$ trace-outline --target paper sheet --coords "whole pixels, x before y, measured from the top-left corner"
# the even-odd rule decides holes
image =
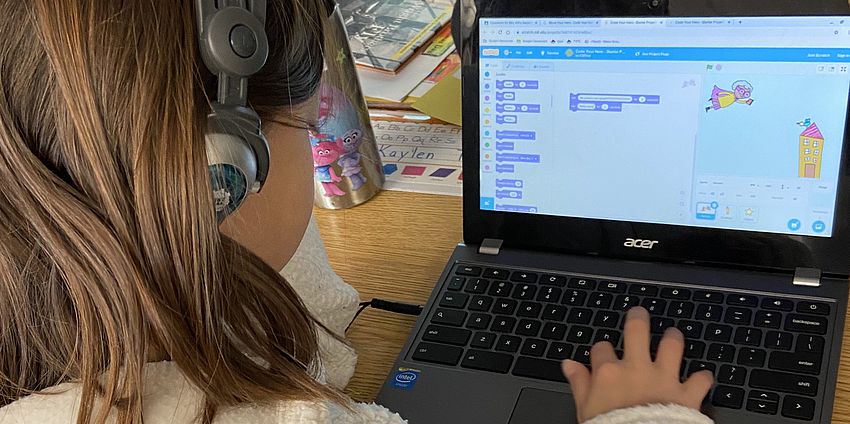
[[[414,58],[396,74],[383,73],[362,68],[358,68],[358,75],[364,96],[399,102],[403,101],[421,82],[427,78],[438,65],[456,49],[452,44],[441,56],[434,56],[420,55]]]
[[[413,107],[418,110],[433,117],[458,126],[462,126],[461,105],[461,80],[453,75],[443,79],[423,96],[413,103]]]
[[[386,177],[384,189],[453,195],[462,196],[463,175],[462,170],[462,140],[460,127],[452,125],[397,119],[399,120],[373,120],[372,124],[380,157],[383,163]]]

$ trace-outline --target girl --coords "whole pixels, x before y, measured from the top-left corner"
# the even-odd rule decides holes
[[[271,46],[264,70],[250,79],[250,102],[264,121],[271,152],[270,173],[262,194],[254,197],[219,227],[214,211],[204,141],[205,119],[216,81],[200,61],[193,1],[185,0],[0,0],[0,182],[0,407],[0,423],[194,423],[296,423],[303,422],[400,423],[404,420],[379,406],[354,403],[313,378],[321,372],[316,321],[287,282],[278,273],[295,250],[310,217],[312,193],[311,153],[306,130],[316,113],[315,96],[322,70],[321,27],[326,11],[317,0],[268,0],[266,31]],[[681,358],[681,335],[673,329],[663,341],[656,363],[649,361],[646,312],[636,311],[626,325],[626,358],[617,361],[609,344],[594,347],[594,374],[571,362],[564,367],[572,383],[581,420],[595,423],[658,419],[668,422],[708,422],[694,410],[710,386],[710,377],[700,373],[683,385],[672,375]],[[684,404],[616,412],[610,410],[649,403]]]

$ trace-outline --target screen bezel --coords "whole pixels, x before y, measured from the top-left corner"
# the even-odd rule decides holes
[[[850,150],[850,119],[846,120],[838,184],[834,225],[831,237],[821,237],[606,220],[501,212],[480,209],[480,159],[479,114],[478,22],[480,18],[635,16],[673,16],[690,17],[731,16],[850,16],[850,7],[847,2],[822,0],[802,13],[789,3],[765,0],[747,1],[743,7],[736,1],[709,1],[713,4],[710,15],[703,8],[709,0],[663,0],[658,7],[650,7],[646,0],[627,2],[616,0],[571,3],[536,0],[534,5],[506,0],[459,0],[462,13],[475,15],[475,20],[463,15],[460,20],[465,26],[459,30],[462,65],[463,147],[464,185],[464,240],[466,244],[478,245],[486,238],[501,240],[506,247],[555,251],[639,260],[708,264],[748,268],[790,270],[800,267],[817,268],[828,274],[844,276],[850,274]],[[655,241],[651,249],[624,246],[628,238]],[[721,3],[727,3],[726,9],[717,7]]]

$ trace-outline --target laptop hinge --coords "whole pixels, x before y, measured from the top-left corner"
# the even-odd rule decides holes
[[[821,270],[814,268],[801,268],[796,268],[793,280],[793,284],[796,286],[819,287],[821,284]]]
[[[485,238],[482,242],[478,250],[478,254],[493,255],[499,255],[500,251],[503,241],[496,239],[487,239]]]

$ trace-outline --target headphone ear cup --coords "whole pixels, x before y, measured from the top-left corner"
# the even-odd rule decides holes
[[[231,134],[219,133],[207,133],[206,138],[206,150],[211,184],[216,216],[219,222],[239,208],[254,185],[257,175],[257,168],[254,153],[245,141]]]

